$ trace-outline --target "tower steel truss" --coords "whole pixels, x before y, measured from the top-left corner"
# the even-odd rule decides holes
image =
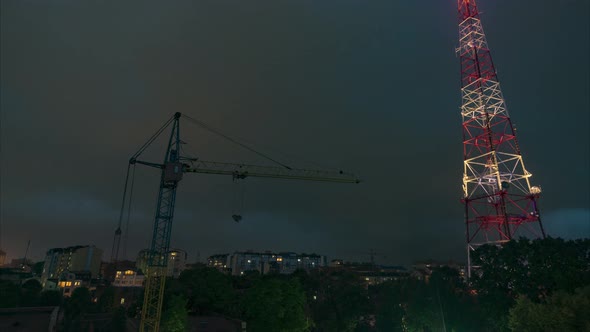
[[[482,244],[500,244],[506,242],[519,235],[538,237],[545,237],[537,204],[541,191],[540,186],[531,186],[531,174],[525,167],[513,125],[509,116],[491,55],[481,23],[475,0],[458,0],[460,45],[457,50],[461,65],[461,82],[464,166],[463,183],[463,199],[465,214],[466,236],[468,259],[468,276],[471,275],[471,251]]]

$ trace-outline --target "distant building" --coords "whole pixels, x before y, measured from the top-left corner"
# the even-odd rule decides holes
[[[76,274],[67,272],[63,272],[55,285],[62,293],[62,296],[66,297],[70,297],[76,288],[83,287],[88,287],[88,284],[81,279],[77,278]],[[53,284],[47,286],[47,288],[53,289]]]
[[[10,281],[14,283],[21,283],[33,277],[32,273],[28,270],[19,268],[13,268],[5,267],[0,269],[0,280]]]
[[[167,275],[176,278],[178,278],[182,272],[186,269],[187,259],[188,256],[185,250],[173,249],[168,252]]]
[[[207,262],[207,266],[216,268],[217,269],[222,272],[227,272],[231,270],[230,265],[230,254],[216,254],[218,255],[213,255],[208,257]]]
[[[333,259],[326,270],[331,271],[347,271],[355,274],[364,282],[365,287],[377,285],[389,281],[394,281],[404,279],[410,277],[410,272],[403,266],[393,266],[377,265],[372,263],[364,262],[357,263],[345,262],[340,259]]]
[[[428,282],[432,273],[434,269],[446,267],[457,270],[457,271],[461,277],[465,278],[466,274],[465,273],[465,265],[463,265],[451,260],[452,261],[442,262],[433,260],[417,261],[412,266],[412,276],[418,279],[427,281]]]
[[[116,287],[143,287],[143,283],[145,279],[144,275],[136,270],[132,269],[126,270],[120,270],[116,271],[115,278],[112,285]]]
[[[5,252],[0,249],[0,267],[1,267],[5,264],[6,256],[6,252]]]
[[[334,259],[329,263],[329,267],[340,267],[344,265],[344,261],[341,259]]]
[[[188,255],[187,255],[186,251],[178,249],[172,249],[168,251],[167,266],[167,275],[175,278],[179,277],[182,271],[186,270],[187,259]],[[150,252],[148,249],[142,249],[138,254],[136,261],[136,268],[140,270],[144,273],[146,273],[149,262]]]
[[[28,269],[30,272],[30,265],[31,267],[34,263],[32,260],[23,258],[16,258],[11,260],[10,264],[8,264],[8,267],[15,268],[19,268]]]
[[[98,278],[101,264],[102,250],[92,245],[85,246],[76,246],[64,248],[54,248],[47,251],[41,278],[43,287],[49,279],[60,279],[64,273],[72,272],[71,273],[88,275],[92,278]]]
[[[308,271],[326,266],[327,260],[325,256],[314,254],[297,254],[293,252],[288,252],[274,253],[269,251],[261,252],[246,251],[244,252],[236,252],[232,254],[213,255],[208,258],[208,266],[217,268],[221,271],[230,273],[233,275],[241,275],[247,271],[257,271],[262,274],[274,273],[287,274],[292,273],[298,269],[302,269]]]

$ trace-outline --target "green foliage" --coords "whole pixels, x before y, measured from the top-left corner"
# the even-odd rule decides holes
[[[178,302],[178,314],[173,310],[166,315],[169,329],[181,328],[185,310],[181,303],[186,303],[186,309],[197,314],[217,313],[246,321],[251,331],[336,331],[340,332],[381,331],[433,331],[445,329],[449,331],[507,331],[511,328],[516,331],[590,331],[584,313],[590,312],[587,288],[573,293],[574,289],[590,285],[590,240],[567,241],[549,238],[531,241],[524,239],[507,243],[502,246],[482,246],[474,254],[474,265],[480,266],[468,286],[454,268],[439,268],[434,270],[428,281],[409,278],[368,287],[358,274],[344,269],[307,272],[300,270],[291,275],[263,275],[250,271],[238,277],[231,277],[211,268],[202,267],[185,271],[178,280],[171,280],[166,288],[168,303]],[[186,296],[187,303],[177,299],[180,295]],[[529,322],[539,322],[536,326]]]
[[[519,297],[516,302],[516,304],[510,311],[509,327],[514,331],[530,332],[543,331],[590,331],[590,285],[577,290],[572,294],[563,291],[557,292],[547,299],[545,302],[537,303],[530,300],[525,296]]]
[[[63,298],[61,292],[57,290],[49,290],[47,291],[42,291],[40,294],[40,301],[39,299],[40,306],[60,306],[62,303]]]
[[[40,299],[39,299],[42,288],[42,286],[36,279],[30,279],[22,284],[20,291],[20,303],[19,305],[24,307],[35,306],[39,305]]]
[[[316,300],[311,301],[310,307],[313,320],[316,328],[320,331],[354,331],[361,319],[370,313],[370,304],[368,298],[368,292],[362,280],[355,274],[347,271],[325,272],[318,272],[310,274],[310,278],[307,282],[307,287],[312,287]]]
[[[105,313],[109,313],[113,311],[115,304],[115,288],[111,286],[104,288],[102,295],[98,298],[97,304],[97,308],[98,312]]]
[[[182,295],[171,295],[167,302],[166,308],[162,314],[161,329],[165,332],[185,332],[187,323],[187,318],[188,314],[186,309],[187,303],[186,298]]]
[[[44,261],[39,261],[41,262],[36,262],[32,267],[31,272],[36,276],[41,276],[43,269],[44,265]]]
[[[473,284],[482,294],[500,291],[514,298],[518,294],[522,294],[534,301],[539,301],[550,295],[553,291],[562,290],[571,292],[577,288],[590,284],[590,239],[568,241],[547,237],[549,238],[530,241],[524,238],[518,241],[511,241],[500,247],[489,245],[481,247],[474,252],[474,264],[480,266],[481,274],[473,277]]]
[[[79,287],[74,290],[70,298],[65,300],[64,309],[63,331],[78,331],[82,329],[79,319],[83,314],[87,313],[91,310],[92,304],[91,296],[88,288],[84,287]]]
[[[479,271],[472,279],[472,283],[478,294],[478,299],[481,304],[482,314],[486,318],[484,322],[490,329],[500,331],[508,329],[508,314],[509,308],[515,305],[515,299],[519,294],[527,297],[530,301],[538,303],[543,301],[555,292],[560,290],[571,292],[575,289],[590,284],[590,240],[586,239],[571,241],[561,239],[545,238],[531,241],[527,239],[509,242],[500,247],[491,245],[479,247],[474,253],[474,265],[480,266]]]
[[[406,322],[409,331],[427,331],[436,328],[442,328],[443,314],[439,297],[437,297],[435,289],[426,283],[420,281],[416,281],[407,285],[406,294],[407,301],[406,304]]]
[[[403,331],[402,320],[404,313],[401,283],[396,281],[389,281],[370,288],[369,291],[370,297],[375,306],[376,324],[377,331]]]
[[[118,308],[114,310],[113,315],[111,322],[110,331],[113,332],[122,332],[126,331],[126,319],[125,308],[123,307],[118,307]]]
[[[212,311],[222,313],[227,313],[233,307],[235,307],[236,299],[236,295],[233,289],[231,277],[220,272],[215,269],[204,267],[200,267],[195,269],[186,270],[181,274],[178,287],[185,290],[188,297],[188,307],[191,311],[202,314]]]
[[[0,308],[7,308],[14,307],[18,306],[20,297],[20,293],[19,286],[9,281],[0,280]]]
[[[278,332],[299,332],[308,331],[309,325],[304,311],[306,302],[305,294],[298,280],[294,278],[285,280],[277,277],[261,278],[253,287],[247,290],[242,302],[242,306],[249,329],[255,332],[261,331]]]

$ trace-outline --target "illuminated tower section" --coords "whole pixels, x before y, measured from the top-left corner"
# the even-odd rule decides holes
[[[515,237],[545,237],[537,204],[541,189],[537,186],[531,186],[531,174],[525,167],[514,129],[509,116],[476,6],[475,0],[458,0],[460,45],[457,50],[461,65],[461,83],[464,162],[463,189],[463,201],[465,209],[466,236],[468,257],[468,274],[471,274],[470,252],[480,245],[487,244],[501,244]]]

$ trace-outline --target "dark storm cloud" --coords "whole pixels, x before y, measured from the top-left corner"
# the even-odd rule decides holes
[[[187,249],[191,256],[246,249],[296,250],[360,259],[371,247],[382,253],[388,263],[405,263],[425,257],[462,257],[464,244],[460,184],[462,169],[458,58],[454,57],[457,35],[454,1],[178,1],[173,5],[156,2],[1,1],[2,245],[11,256],[18,256],[29,238],[38,259],[46,248],[92,242],[105,249],[107,258],[117,221],[127,159],[174,111],[186,112],[294,166],[341,168],[359,173],[364,182],[357,186],[249,179],[245,185],[244,221],[238,225],[231,220],[236,187],[229,178],[187,175],[180,186],[173,232],[173,246]],[[589,210],[588,75],[588,2],[480,1],[482,18],[513,121],[517,123],[526,165],[544,190],[542,205],[548,227],[554,234],[572,236],[571,225],[584,225]],[[155,171],[143,169],[137,172],[133,216],[130,222],[128,256],[148,245],[158,180]],[[183,126],[189,148],[205,160],[264,162],[216,138]],[[157,150],[148,152],[148,159],[159,161]]]

